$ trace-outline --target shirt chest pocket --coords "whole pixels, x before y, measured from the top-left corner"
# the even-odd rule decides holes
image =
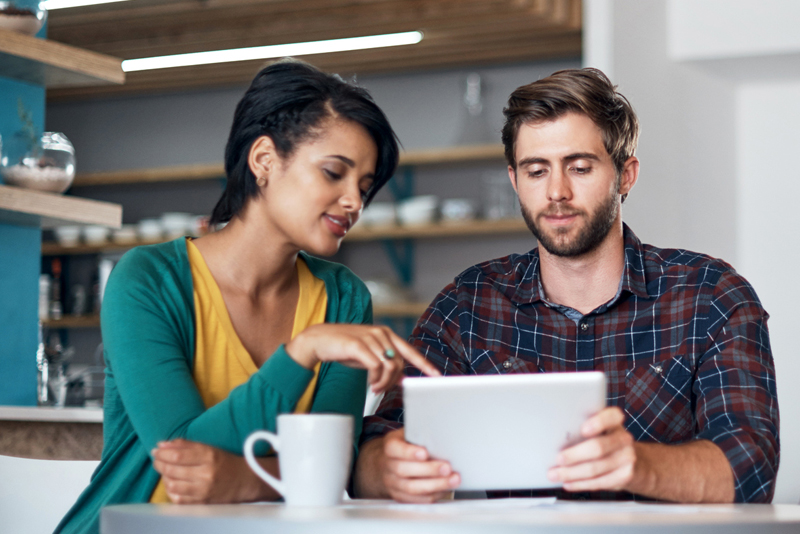
[[[471,355],[471,365],[473,373],[478,375],[491,374],[507,374],[530,373],[543,372],[537,366],[536,361],[522,356],[516,356],[505,353],[499,353],[489,350],[475,350]]]
[[[678,355],[661,360],[636,361],[634,367],[626,374],[625,403],[628,417],[627,428],[637,440],[670,443],[686,441],[692,437],[695,421],[692,405],[692,382],[693,370],[683,355]]]

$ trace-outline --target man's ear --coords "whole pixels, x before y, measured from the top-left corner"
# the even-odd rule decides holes
[[[626,196],[634,186],[638,180],[639,172],[639,159],[632,155],[625,163],[620,178],[619,194],[625,196]]]
[[[508,173],[512,186],[517,194],[518,194],[517,186],[517,182],[515,169],[511,166],[509,164],[508,169]]]
[[[278,158],[275,145],[272,139],[268,136],[259,136],[252,144],[248,156],[248,165],[250,170],[255,177],[259,187],[263,187],[267,185],[270,173],[274,170],[277,163]]]

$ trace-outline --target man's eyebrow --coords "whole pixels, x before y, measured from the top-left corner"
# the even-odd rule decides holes
[[[549,159],[538,157],[530,157],[520,160],[517,164],[517,166],[521,167],[537,163],[542,163],[544,164],[549,163]]]
[[[595,161],[600,161],[600,157],[595,154],[591,153],[574,153],[576,154],[571,154],[563,158],[563,159],[567,161],[571,161],[579,159],[587,159]]]
[[[600,157],[592,153],[573,153],[561,159],[565,161],[573,161],[579,159],[586,159],[594,161],[600,161]],[[523,167],[528,165],[540,163],[543,164],[547,164],[551,162],[547,158],[537,157],[529,157],[521,160],[516,164],[520,167]]]

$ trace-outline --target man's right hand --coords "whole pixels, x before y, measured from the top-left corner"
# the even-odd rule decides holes
[[[411,503],[431,503],[448,497],[460,484],[460,476],[454,472],[448,462],[431,459],[425,448],[408,443],[404,438],[404,430],[400,428],[366,444],[359,455],[357,476],[359,489],[358,496],[363,498],[388,497],[400,502]]]

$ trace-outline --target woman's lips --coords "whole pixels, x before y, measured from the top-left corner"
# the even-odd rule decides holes
[[[345,236],[350,227],[350,223],[349,218],[329,215],[325,215],[323,218],[326,225],[333,234],[340,238]]]

